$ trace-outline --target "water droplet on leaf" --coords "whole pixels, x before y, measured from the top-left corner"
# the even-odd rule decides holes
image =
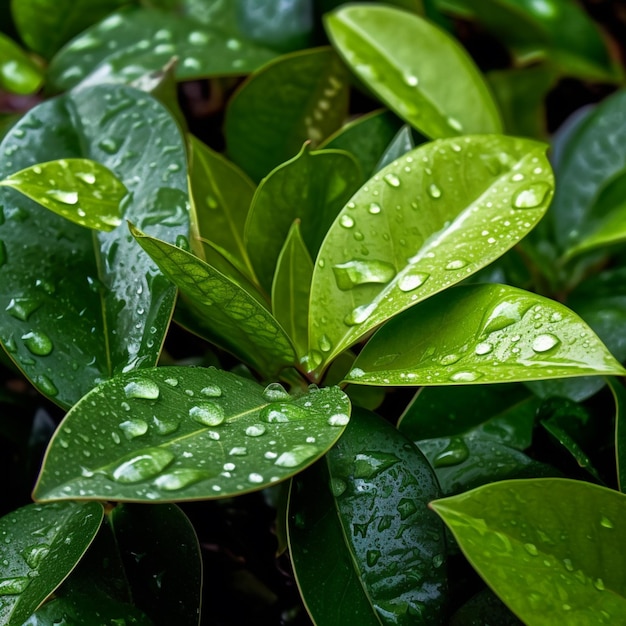
[[[203,402],[189,409],[189,416],[195,421],[206,426],[216,426],[222,423],[225,418],[225,413],[222,406],[213,402]]]
[[[295,445],[291,450],[283,452],[275,461],[275,465],[287,468],[297,467],[305,462],[309,459],[318,454],[319,450],[317,447],[309,444]]]
[[[0,595],[15,595],[23,593],[31,582],[31,578],[19,576],[21,577],[0,578]]]
[[[519,191],[513,198],[513,207],[517,209],[528,209],[535,208],[543,204],[552,188],[547,182],[540,181],[529,186]]]
[[[152,399],[158,399],[160,392],[158,385],[154,381],[147,379],[139,378],[130,382],[124,387],[124,391],[127,398]]]
[[[21,553],[24,559],[30,568],[36,569],[49,552],[51,547],[45,543],[41,543],[24,548]]]
[[[53,344],[49,337],[44,333],[40,331],[32,331],[21,336],[21,338],[27,348],[33,355],[40,356],[45,356],[50,354],[53,349]]]
[[[469,450],[465,442],[462,438],[456,437],[451,439],[447,446],[440,452],[436,456],[433,461],[434,467],[448,467],[457,465],[467,460],[469,456]]]
[[[418,270],[413,266],[411,266],[401,275],[398,281],[398,288],[404,292],[410,292],[422,286],[430,276],[429,274]]]
[[[200,392],[203,396],[208,397],[216,398],[222,396],[222,390],[218,385],[211,384],[202,388]]]
[[[330,480],[330,489],[334,497],[339,497],[345,492],[347,488],[347,484],[343,479],[336,477],[332,477]]]
[[[207,472],[193,469],[176,469],[171,472],[163,474],[154,481],[155,486],[162,490],[169,491],[174,491],[182,489],[190,485],[210,477]]]
[[[401,183],[401,182],[398,176],[392,173],[388,173],[383,176],[383,180],[390,186],[394,188],[396,188],[400,187]]]
[[[168,450],[160,448],[150,448],[131,454],[115,467],[110,476],[117,482],[124,484],[132,484],[153,478],[174,461],[175,455]]]
[[[262,435],[266,432],[266,427],[262,424],[254,424],[247,427],[245,431],[245,435],[252,437],[258,437]]]
[[[126,438],[130,440],[137,437],[144,435],[148,430],[148,424],[144,420],[140,419],[131,419],[123,422],[119,424],[119,427],[123,432]]]
[[[441,197],[442,193],[441,189],[435,184],[433,183],[429,185],[428,190],[428,194],[434,199],[438,199]]]
[[[549,333],[545,333],[537,336],[533,341],[532,348],[535,352],[540,353],[546,352],[550,350],[560,344],[560,340],[555,336]]]
[[[384,284],[388,282],[394,277],[396,272],[394,266],[387,262],[376,260],[360,260],[357,259],[333,266],[333,270],[336,283],[339,289],[344,290],[349,290],[360,285],[376,283],[380,284]]]
[[[264,399],[271,402],[280,401],[291,401],[292,399],[288,392],[284,388],[280,383],[270,383],[264,390],[262,395]]]

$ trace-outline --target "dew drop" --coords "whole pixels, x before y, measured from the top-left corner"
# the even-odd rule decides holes
[[[488,334],[505,328],[521,320],[523,316],[529,308],[529,303],[520,301],[502,301],[491,312],[488,318],[485,322],[483,332]]]
[[[410,74],[404,74],[403,78],[407,85],[413,87],[417,86],[419,82],[419,80],[417,76]]]
[[[397,284],[399,289],[404,292],[410,292],[422,286],[430,276],[430,274],[423,272],[417,270],[414,266],[410,266],[400,277]]]
[[[450,353],[439,357],[438,361],[440,365],[447,366],[451,365],[459,361],[462,355],[454,353]]]
[[[99,142],[99,146],[102,150],[108,154],[115,154],[119,149],[119,143],[111,138],[105,138]]]
[[[85,184],[92,185],[96,182],[96,177],[93,173],[87,172],[77,172],[75,175],[78,179],[85,183]]]
[[[441,197],[442,193],[441,189],[435,184],[433,183],[429,185],[428,190],[428,194],[434,199],[438,199]]]
[[[168,378],[163,381],[166,383],[166,384],[172,387],[174,387],[178,386],[179,382],[178,379],[174,378]]]
[[[379,560],[382,553],[378,550],[374,549],[372,550],[368,550],[366,554],[366,562],[369,567],[374,567]]]
[[[160,392],[158,385],[154,381],[147,379],[139,378],[130,382],[124,387],[124,391],[127,398],[150,399],[158,399]]]
[[[112,472],[111,476],[116,482],[124,484],[132,484],[153,478],[174,461],[175,457],[173,453],[165,449],[159,448],[148,448],[138,453],[134,453],[125,458]]]
[[[399,514],[400,514],[401,520],[405,520],[416,512],[417,508],[415,503],[412,499],[406,498],[402,498],[399,502],[396,508]]]
[[[263,482],[264,480],[263,476],[261,474],[253,472],[248,475],[248,481],[254,484],[259,484]]]
[[[532,556],[538,556],[539,552],[535,544],[531,543],[525,543],[524,546],[525,551]]]
[[[392,453],[378,452],[362,452],[355,455],[354,468],[354,478],[372,479],[399,462],[398,457]]]
[[[475,348],[475,354],[480,355],[485,355],[490,353],[493,349],[493,345],[487,342],[482,342],[478,344],[477,344]]]
[[[398,176],[392,173],[388,173],[383,176],[383,180],[390,186],[394,188],[396,188],[400,187],[401,183],[401,182]]]
[[[328,418],[327,422],[329,426],[338,427],[346,426],[349,422],[349,418],[348,414],[338,413],[333,415]]]
[[[24,592],[30,583],[31,579],[21,575],[20,577],[0,578],[0,595],[16,595]]]
[[[222,423],[225,418],[225,413],[222,406],[213,402],[201,402],[189,409],[189,416],[196,422],[206,426],[216,426]]]
[[[447,122],[450,127],[456,131],[461,132],[462,132],[463,128],[462,124],[455,118],[453,117],[447,117]]]
[[[362,305],[352,310],[344,319],[344,323],[349,326],[359,325],[367,320],[373,311],[375,307],[372,305]]]
[[[601,578],[597,578],[593,583],[595,588],[600,591],[604,591],[605,590],[605,586],[604,582]]]
[[[78,193],[75,191],[70,191],[56,190],[49,190],[45,193],[53,199],[63,204],[70,205],[76,205],[78,202]]]
[[[123,422],[119,424],[119,427],[123,432],[126,438],[130,440],[143,435],[148,431],[148,423],[141,419],[131,419]]]
[[[452,382],[472,382],[478,379],[482,375],[478,372],[469,370],[461,370],[456,372],[449,377]]]
[[[445,267],[446,270],[456,270],[461,269],[467,266],[468,264],[469,263],[465,260],[461,259],[457,259],[450,261]]]
[[[340,217],[340,218],[339,222],[341,226],[348,229],[353,227],[355,223],[353,218],[346,214],[345,214]]]
[[[543,204],[552,188],[547,182],[539,181],[541,182],[534,183],[521,190],[514,196],[512,206],[517,209],[526,209],[535,208]]]
[[[200,392],[202,396],[216,398],[222,396],[222,390],[218,385],[211,384],[202,388]]]
[[[49,337],[44,333],[40,331],[32,331],[27,333],[21,337],[26,347],[33,355],[40,356],[45,356],[50,354],[53,349],[53,344]]]
[[[209,35],[203,32],[197,31],[193,31],[189,33],[188,38],[189,43],[196,45],[202,45],[208,43],[210,39]]]
[[[210,477],[207,472],[194,469],[182,468],[184,469],[177,469],[159,476],[154,482],[155,486],[161,490],[170,491],[174,491],[182,489],[190,485]]]
[[[52,380],[45,375],[40,375],[36,377],[35,382],[38,387],[42,392],[48,396],[53,397],[59,394],[58,388],[55,385]]]
[[[347,484],[343,479],[336,477],[331,477],[329,486],[331,491],[334,497],[339,497],[345,492],[347,488]]]
[[[47,555],[50,550],[50,546],[44,543],[41,543],[24,548],[21,553],[28,566],[31,568],[36,569]]]
[[[366,284],[386,284],[394,277],[396,272],[394,266],[387,262],[376,260],[363,260],[355,259],[344,263],[333,266],[333,271],[337,287],[342,290],[349,290],[358,286]]]
[[[332,344],[330,340],[326,334],[323,334],[320,338],[318,342],[318,346],[322,352],[328,352],[332,349]]]
[[[289,468],[295,467],[305,462],[309,459],[318,454],[319,450],[317,447],[309,444],[295,445],[291,450],[283,452],[275,461],[275,465],[282,467]]]
[[[264,390],[262,394],[264,399],[271,402],[280,401],[288,401],[293,400],[289,394],[280,383],[270,383]]]
[[[458,465],[468,459],[470,453],[465,441],[461,438],[456,437],[451,439],[447,446],[435,456],[433,463],[434,467],[448,467]]]
[[[560,340],[555,336],[549,333],[545,333],[537,336],[533,341],[532,348],[535,352],[539,353],[543,353],[548,351],[560,344]]]
[[[231,456],[245,456],[249,453],[248,452],[247,448],[243,446],[236,446],[231,448],[228,454]]]
[[[266,427],[262,424],[254,424],[249,426],[245,430],[245,435],[252,437],[258,437],[263,435],[266,431]]]
[[[382,210],[382,208],[379,203],[373,202],[371,203],[370,203],[368,208],[368,212],[373,215],[380,214]]]
[[[26,322],[35,310],[36,311],[41,305],[41,301],[30,298],[12,298],[10,301],[5,310],[15,318]]]
[[[600,521],[601,526],[605,528],[610,529],[614,528],[613,522],[608,518],[604,516],[603,515]]]

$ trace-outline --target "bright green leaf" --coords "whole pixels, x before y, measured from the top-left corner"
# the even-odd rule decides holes
[[[77,564],[92,541],[102,521],[103,509],[100,503],[84,503],[69,502],[43,505],[28,505],[12,512],[0,519],[0,560],[2,567],[0,578],[0,621],[7,626],[21,626],[28,617],[61,583]]]
[[[130,228],[136,239],[168,278],[179,287],[181,293],[186,299],[189,310],[197,317],[204,321],[203,327],[207,330],[208,338],[269,375],[277,373],[281,368],[294,363],[295,355],[291,342],[280,325],[271,314],[259,294],[255,295],[218,270],[188,252],[168,243],[147,236],[135,229]]]
[[[308,319],[310,288],[313,271],[313,264],[300,233],[299,222],[297,219],[292,226],[279,256],[272,286],[272,307],[273,315],[291,339],[295,347],[298,357],[304,356],[308,348]]]
[[[575,624],[579,626],[593,626],[615,624],[626,614],[626,553],[623,548],[626,543],[626,496],[618,492],[584,482],[562,479],[533,479],[529,480],[504,481],[484,486],[470,492],[436,501],[430,505],[446,522],[469,561],[512,611],[528,626],[556,626],[560,624]]]
[[[346,70],[337,55],[330,48],[317,48],[282,56],[248,78],[230,100],[226,111],[225,130],[228,156],[257,182],[275,167],[291,158],[299,151],[305,141],[311,141],[314,147],[339,128],[347,115],[348,89]]]
[[[333,224],[320,250],[313,277],[310,316],[312,321],[328,320],[326,324],[310,325],[310,346],[315,349],[324,333],[333,346],[326,358],[332,358],[384,321],[406,308],[462,280],[499,257],[527,234],[543,215],[551,198],[553,181],[544,153],[544,146],[533,141],[497,136],[474,136],[457,139],[439,140],[423,145],[386,167],[357,192]]]
[[[353,5],[341,8],[326,17],[326,26],[331,40],[349,66],[364,83],[391,109],[426,136],[434,139],[473,133],[501,133],[502,126],[497,108],[485,82],[471,58],[455,39],[421,17],[388,6]]]
[[[262,286],[270,291],[278,257],[294,220],[300,219],[302,238],[311,256],[315,256],[328,230],[342,208],[360,184],[361,176],[358,165],[350,154],[341,151],[327,150],[311,152],[308,145],[304,145],[297,156],[273,170],[260,184],[254,197],[245,228],[245,242],[253,265]]]
[[[393,319],[379,330],[360,353],[346,380],[355,383],[381,385],[444,385],[524,381],[537,379],[606,374],[624,375],[625,371],[582,319],[559,303],[535,294],[504,285],[485,284],[461,286],[448,290]]]
[[[6,186],[17,190],[48,209],[77,224],[98,230],[111,231],[121,223],[120,203],[128,191],[122,182],[106,167],[95,161],[84,159],[61,159],[35,165],[12,174],[0,181],[0,186]]]
[[[441,527],[427,509],[426,503],[440,491],[429,464],[413,445],[385,421],[366,411],[359,410],[337,444],[322,461],[293,480],[290,497],[289,535],[290,551],[299,587],[314,623],[327,625],[356,624],[363,626],[431,624],[441,624],[446,593],[445,542]]]
[[[162,367],[121,375],[104,383],[88,394],[69,411],[50,443],[34,494],[39,501],[77,498],[128,501],[160,501],[208,499],[255,491],[292,475],[319,459],[337,441],[349,419],[350,407],[348,399],[338,387],[311,390],[295,399],[275,382],[264,389],[257,383],[220,370],[182,367]],[[97,418],[96,434],[92,427]]]
[[[14,41],[4,34],[0,33],[0,88],[11,93],[26,95],[36,92],[42,84],[43,78],[43,73],[41,69]]]

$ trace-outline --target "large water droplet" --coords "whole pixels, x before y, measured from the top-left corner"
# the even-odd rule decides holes
[[[381,551],[375,549],[373,550],[368,550],[366,554],[366,562],[369,567],[374,567],[379,560],[381,555]]]
[[[339,224],[345,228],[351,228],[353,227],[355,223],[353,218],[346,214],[345,214],[340,217]]]
[[[344,263],[333,266],[333,270],[336,283],[339,289],[344,290],[348,290],[361,285],[374,283],[383,284],[387,283],[394,277],[396,272],[394,266],[387,262],[376,260],[360,260],[356,259]]]
[[[148,423],[141,419],[131,419],[123,422],[119,424],[119,427],[123,432],[126,438],[130,440],[137,437],[144,435],[148,430]]]
[[[208,397],[216,398],[221,397],[222,393],[222,389],[218,386],[214,384],[210,384],[202,388],[200,392],[203,396]]]
[[[461,269],[467,266],[468,264],[469,263],[465,260],[461,259],[454,259],[447,263],[445,267],[446,270],[456,270]]]
[[[435,456],[433,463],[434,467],[447,467],[457,465],[465,461],[469,456],[469,450],[465,442],[462,438],[455,437],[451,439],[447,446]]]
[[[157,417],[156,415],[152,418],[155,429],[157,433],[161,435],[165,435],[170,434],[176,431],[179,427],[180,423],[177,419],[169,417]]]
[[[408,498],[402,498],[399,502],[396,508],[402,520],[406,519],[412,515],[417,511],[417,507],[414,501]]]
[[[124,391],[127,398],[152,399],[158,399],[160,392],[158,385],[154,381],[147,379],[139,378],[130,382],[124,387]]]
[[[21,336],[21,338],[27,348],[33,355],[42,356],[49,355],[53,349],[53,344],[50,338],[44,333],[40,331],[32,331]]]
[[[317,447],[309,444],[295,445],[291,450],[282,453],[275,461],[275,465],[282,467],[291,468],[300,465],[319,453],[319,449]]]
[[[418,270],[415,266],[410,266],[401,276],[398,281],[398,288],[404,292],[410,292],[422,286],[430,276],[429,274]]]
[[[533,341],[532,348],[535,352],[540,353],[547,352],[555,347],[560,344],[560,340],[555,336],[549,333],[545,333],[537,336]]]
[[[401,182],[398,176],[392,173],[388,173],[383,176],[383,180],[390,186],[394,188],[396,188],[400,187],[401,183]]]
[[[155,486],[162,490],[169,491],[174,491],[182,489],[190,485],[211,477],[208,473],[204,471],[182,468],[184,469],[177,469],[159,476],[154,482]]]
[[[253,472],[248,475],[248,481],[254,484],[259,484],[263,482],[264,480],[263,476],[259,473]]]
[[[482,374],[478,372],[470,370],[461,370],[456,372],[449,377],[452,382],[472,382],[478,379]]]
[[[346,426],[349,422],[350,417],[346,414],[338,413],[333,415],[328,418],[327,422],[329,426],[337,427],[341,427]]]
[[[5,310],[13,316],[13,317],[22,321],[27,321],[34,311],[36,311],[41,305],[41,301],[33,298],[12,298],[10,301]]]
[[[21,553],[24,559],[30,568],[36,569],[49,552],[51,547],[45,543],[41,543],[24,548]]]
[[[395,454],[380,452],[365,452],[356,454],[354,465],[354,478],[372,479],[387,469],[399,462],[398,458]]]
[[[382,210],[382,208],[379,203],[373,202],[369,204],[368,211],[371,214],[380,214]]]
[[[284,423],[289,422],[289,415],[285,408],[290,405],[280,404],[272,404],[262,409],[260,415],[260,419],[268,423]]]
[[[538,556],[539,552],[535,544],[531,543],[525,543],[524,546],[525,551],[532,556]]]
[[[23,593],[31,582],[31,578],[19,576],[21,577],[0,578],[0,595],[15,595]]]
[[[476,345],[475,350],[475,354],[481,356],[479,355],[484,355],[488,354],[493,351],[493,346],[491,343],[485,342],[481,342]]]
[[[344,319],[344,323],[349,326],[358,325],[366,321],[374,310],[375,305],[364,305],[357,307],[350,312]]]
[[[206,426],[216,426],[222,423],[225,418],[225,413],[222,406],[213,402],[201,402],[189,409],[189,416],[195,421]]]
[[[330,340],[326,334],[323,334],[320,338],[318,342],[318,346],[322,352],[328,352],[332,349],[332,344]]]
[[[547,182],[539,181],[521,190],[514,196],[512,206],[517,209],[526,209],[535,208],[543,204],[552,188]]]
[[[124,484],[132,484],[153,478],[174,461],[175,457],[170,451],[162,448],[149,448],[136,453],[129,455],[120,463],[115,468],[111,473],[111,477],[117,482]]]
[[[266,431],[266,427],[262,424],[254,424],[247,427],[245,431],[245,435],[252,437],[258,437],[263,435]]]
[[[48,396],[53,397],[59,394],[58,389],[50,378],[43,374],[35,377],[35,383],[42,392]]]
[[[52,189],[47,191],[46,194],[55,200],[63,204],[70,205],[74,205],[78,203],[78,193],[75,191],[70,191],[58,190]]]
[[[484,332],[488,334],[500,330],[520,321],[525,313],[530,307],[530,303],[521,301],[505,301],[498,304],[491,312],[484,325]]]
[[[262,395],[264,399],[271,402],[282,401],[288,401],[293,400],[289,394],[280,383],[270,383],[264,390]]]
[[[431,183],[428,188],[428,195],[434,199],[438,199],[441,197],[442,193],[441,189],[434,183]]]
[[[605,528],[610,529],[614,528],[613,522],[608,518],[604,516],[603,515],[600,521],[601,526]]]
[[[339,497],[345,492],[347,488],[347,484],[343,479],[336,477],[332,477],[330,480],[330,489],[332,493],[335,497]]]

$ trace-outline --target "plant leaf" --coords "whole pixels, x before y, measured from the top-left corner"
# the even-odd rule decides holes
[[[279,256],[272,286],[272,311],[275,318],[292,340],[299,358],[303,357],[306,353],[308,348],[308,318],[310,287],[313,270],[313,264],[300,233],[299,221],[295,220],[292,226]]]
[[[552,478],[499,482],[481,487],[470,492],[432,502],[430,506],[444,519],[469,561],[490,586],[519,618],[529,626],[549,626],[566,623],[590,625],[615,623],[626,610],[626,564],[623,547],[626,542],[626,497],[618,492],[580,481]]]
[[[44,505],[27,505],[12,512],[0,519],[0,535],[3,539],[0,550],[0,558],[3,564],[0,580],[0,621],[7,626],[21,626],[29,616],[61,583],[77,564],[92,541],[102,522],[104,508],[97,502],[85,503],[67,502]]]
[[[465,278],[496,259],[528,233],[543,215],[551,196],[553,182],[542,143],[499,136],[474,136],[457,139],[440,140],[423,145],[386,167],[357,192],[332,225],[319,253],[313,277],[310,316],[311,321],[328,320],[325,325],[310,325],[310,347],[316,347],[323,333],[330,339],[332,349],[323,360],[328,361],[381,323],[399,312]],[[364,235],[362,240],[356,237],[357,231]]]
[[[285,55],[268,64],[247,79],[230,100],[227,110],[224,129],[229,156],[238,165],[256,182],[280,164],[292,158],[301,148],[304,141],[310,141],[315,146],[339,128],[347,115],[348,89],[346,70],[337,55],[329,48],[317,48]]]
[[[316,254],[323,239],[338,213],[360,184],[361,176],[358,166],[353,157],[345,152],[328,150],[312,152],[306,143],[297,156],[276,168],[261,182],[254,197],[245,228],[245,240],[252,264],[263,287],[270,292],[278,258],[294,219],[300,219],[302,238],[312,257]]]
[[[106,167],[95,161],[87,159],[61,159],[32,166],[10,175],[0,182],[0,186],[6,186],[15,189],[48,209],[77,224],[98,230],[111,231],[121,223],[120,203],[128,191],[122,182]]]
[[[411,128],[407,125],[404,125],[399,131],[387,147],[380,159],[375,168],[375,172],[379,171],[408,152],[415,148],[415,144],[413,140]]]
[[[188,80],[199,77],[241,75],[249,73],[276,56],[275,52],[242,39],[238,39],[183,15],[147,8],[135,7],[114,14],[83,32],[66,46],[53,58],[49,69],[48,80],[52,88],[58,91],[64,91],[79,85],[84,86],[106,82],[130,82],[149,72],[160,70],[174,57],[180,59],[174,70],[177,80]]]
[[[624,370],[589,327],[575,313],[555,301],[510,286],[487,284],[461,286],[447,291],[391,320],[374,335],[357,358],[353,368],[345,380],[356,383],[382,385],[442,385],[525,381],[538,379],[607,374],[624,375]]]
[[[626,426],[624,422],[624,407],[626,403],[626,392],[620,382],[613,378],[608,378],[607,381],[615,402],[615,438],[616,464],[617,476],[619,488],[622,492],[626,491]]]
[[[34,494],[39,501],[77,498],[128,501],[160,501],[209,499],[254,491],[299,472],[320,457],[335,443],[348,422],[350,410],[349,400],[337,387],[313,390],[296,398],[289,396],[279,384],[273,383],[266,389],[254,382],[220,370],[182,367],[162,367],[135,373],[122,374],[104,383],[88,394],[70,410],[51,441]],[[91,427],[97,417],[98,436]]]
[[[43,82],[43,73],[39,66],[9,37],[0,32],[0,88],[11,93],[26,95],[36,92]]]
[[[501,132],[502,126],[496,105],[483,78],[470,57],[455,39],[421,17],[387,6],[355,5],[341,8],[326,16],[326,28],[331,40],[350,68],[380,99],[403,119],[429,138],[453,137],[461,134]]]
[[[357,623],[361,626],[398,625],[441,623],[446,595],[445,544],[441,527],[426,508],[427,501],[439,492],[432,470],[418,450],[384,420],[364,410],[358,410],[342,438],[323,460],[292,481],[288,524],[290,551],[298,584],[308,610],[315,623],[328,625]]]
[[[450,621],[450,626],[478,626],[482,624],[488,624],[492,621],[500,626],[524,626],[506,606],[490,589],[486,588],[472,597],[455,612]]]
[[[119,371],[156,364],[174,305],[175,289],[158,271],[151,259],[139,249],[124,223],[109,233],[90,231],[55,214],[9,188],[0,188],[0,202],[5,220],[0,229],[4,265],[0,269],[0,340],[14,361],[42,393],[67,408],[98,383]],[[144,93],[125,86],[104,85],[66,94],[31,109],[8,133],[1,145],[0,180],[35,163],[58,159],[89,158],[110,169],[129,191],[121,213],[151,234],[169,241],[188,234],[188,197],[185,146],[175,122],[159,102]]]
[[[147,236],[131,226],[131,231],[141,246],[157,264],[163,273],[178,286],[193,316],[199,320],[209,339],[241,358],[268,375],[276,373],[283,367],[295,363],[295,354],[288,336],[270,312],[259,294],[254,294],[214,268],[188,252],[168,243]]]

